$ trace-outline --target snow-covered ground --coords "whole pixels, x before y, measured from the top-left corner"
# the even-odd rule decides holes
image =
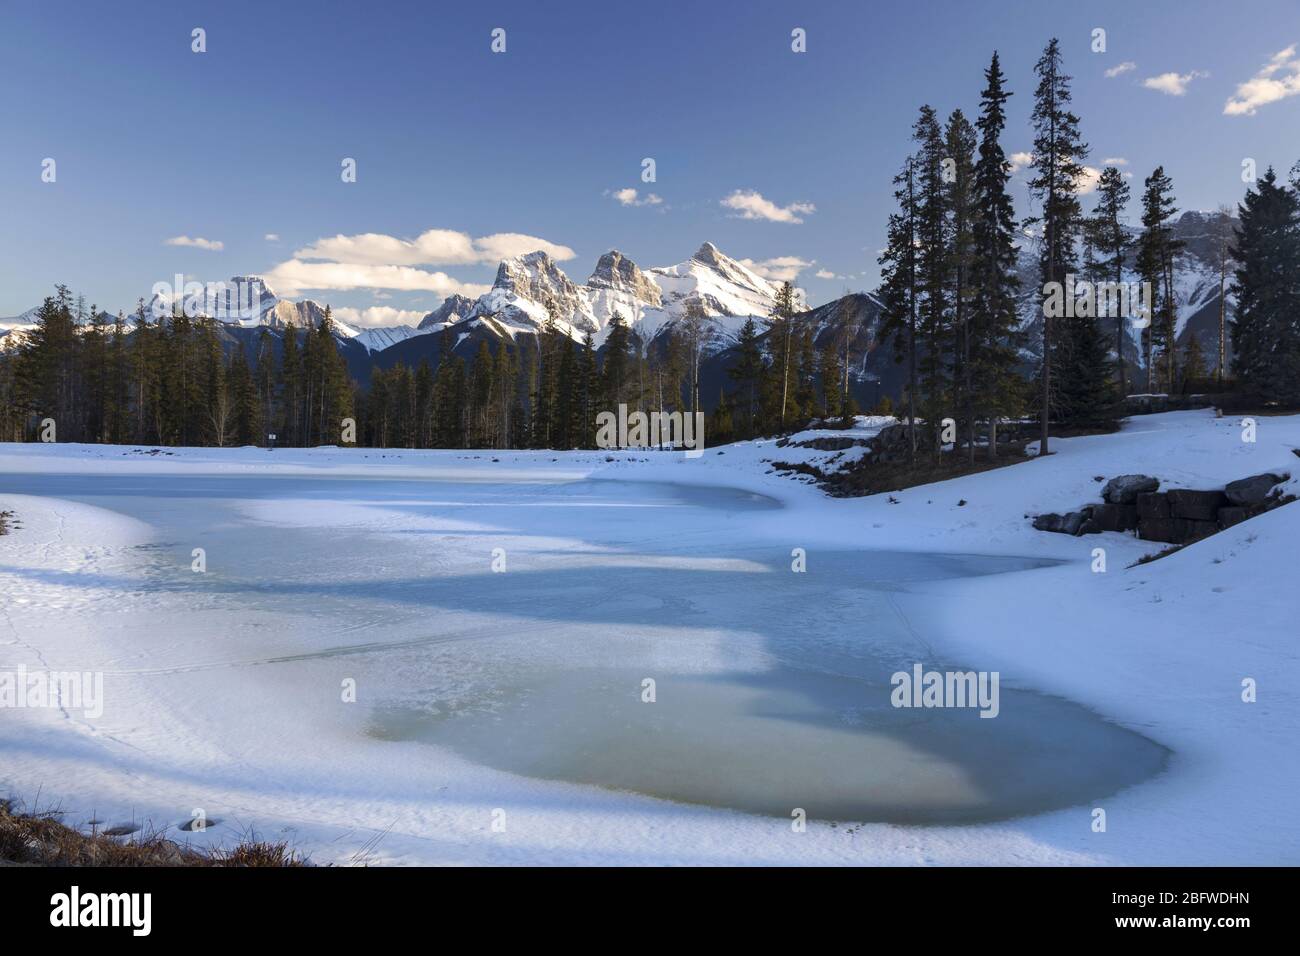
[[[0,510],[14,510],[19,525],[0,539],[0,667],[104,672],[104,716],[50,708],[0,709],[0,792],[65,809],[69,821],[183,823],[197,807],[221,824],[189,837],[197,843],[229,842],[247,828],[288,839],[320,861],[405,863],[1246,864],[1300,863],[1300,682],[1293,555],[1300,536],[1300,506],[1283,507],[1147,565],[1128,566],[1160,548],[1119,533],[1075,538],[1033,531],[1026,516],[1098,501],[1098,476],[1152,473],[1168,487],[1208,488],[1267,470],[1300,475],[1300,417],[1259,418],[1257,442],[1242,442],[1240,422],[1199,411],[1132,418],[1120,434],[1058,441],[1051,457],[891,495],[841,500],[771,471],[768,461],[822,460],[829,453],[756,441],[711,449],[695,461],[676,454],[227,449],[136,449],[95,446],[0,445]],[[1163,770],[1143,782],[1045,812],[959,826],[809,822],[806,832],[793,831],[789,817],[695,805],[619,790],[585,785],[564,771],[520,772],[535,737],[493,742],[489,724],[548,714],[570,677],[629,657],[652,673],[762,675],[785,660],[856,664],[876,631],[901,628],[925,654],[915,659],[1001,673],[1004,698],[1002,719],[1015,720],[1014,701],[1070,700],[1170,751]],[[453,747],[424,731],[459,706],[472,713],[477,741]],[[980,782],[978,761],[915,762],[959,796],[956,784]],[[528,575],[569,583],[575,607],[556,611]],[[817,586],[819,561],[842,576],[806,601],[787,597],[792,580]],[[546,671],[552,691],[520,701],[510,677]],[[591,585],[597,570],[627,568],[630,593],[608,594]],[[721,581],[737,603],[721,610],[703,605],[699,581]],[[971,555],[973,573],[933,573],[927,555]],[[798,747],[807,730],[775,715],[773,748]],[[1045,735],[1043,761],[1071,761],[1071,735]],[[238,568],[223,563],[252,539],[265,546]],[[784,572],[796,547],[807,552],[806,578]],[[864,595],[844,585],[861,548]],[[357,679],[357,704],[340,703],[341,681]],[[206,548],[207,572],[190,572],[192,548]],[[487,570],[497,547],[509,567],[500,577]],[[1242,701],[1243,679],[1257,681],[1258,702]],[[1093,573],[1096,547],[1105,548],[1107,572]],[[1093,830],[1095,807],[1106,810],[1106,832]],[[1079,752],[1097,728],[1079,724]],[[672,708],[667,681],[654,708]],[[500,581],[496,607],[481,600]]]

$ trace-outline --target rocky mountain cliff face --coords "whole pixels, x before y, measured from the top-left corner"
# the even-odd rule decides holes
[[[476,328],[511,339],[521,334],[537,334],[549,320],[555,329],[581,342],[589,335],[597,346],[602,344],[616,313],[649,342],[680,321],[694,303],[708,324],[706,339],[709,352],[728,346],[746,318],[769,315],[779,287],[718,250],[712,243],[704,243],[691,259],[675,265],[645,270],[616,250],[603,254],[585,285],[576,285],[546,253],[540,251],[502,261],[492,288],[472,303],[457,295],[423,318],[420,329],[441,328],[452,322],[460,334],[472,334]]]
[[[467,317],[475,304],[475,300],[459,294],[453,294],[447,298],[434,310],[425,315],[418,324],[417,329],[422,332],[437,331],[446,326],[454,324]]]
[[[1175,258],[1175,297],[1177,308],[1177,339],[1180,350],[1185,347],[1191,335],[1198,336],[1208,365],[1212,368],[1217,361],[1219,337],[1220,243],[1222,234],[1230,236],[1237,219],[1215,212],[1187,211],[1173,225],[1173,237],[1186,244]],[[1019,250],[1018,273],[1020,280],[1019,305],[1022,329],[1026,333],[1025,356],[1027,363],[1037,364],[1041,355],[1042,318],[1041,313],[1041,284],[1038,261],[1039,249],[1035,239],[1025,237]],[[1144,381],[1144,361],[1140,330],[1128,324],[1123,354],[1133,374],[1132,382]],[[1130,242],[1126,252],[1123,278],[1126,283],[1138,283],[1140,279],[1135,268],[1140,228],[1128,227]],[[1231,294],[1232,264],[1229,260],[1227,279],[1227,314],[1230,319],[1235,302]],[[1105,330],[1113,341],[1113,320],[1103,320]],[[1227,335],[1229,347],[1231,341],[1229,328]]]
[[[661,307],[663,297],[661,288],[635,264],[615,249],[602,255],[586,284],[589,291],[606,290],[624,295],[652,307]]]

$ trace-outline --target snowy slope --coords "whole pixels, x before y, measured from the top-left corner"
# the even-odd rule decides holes
[[[217,844],[250,826],[288,839],[319,861],[348,862],[374,841],[370,863],[772,864],[1300,864],[1300,767],[1293,754],[1300,723],[1300,658],[1295,654],[1293,564],[1300,505],[1282,507],[1148,565],[1128,566],[1157,547],[1119,533],[1076,538],[1033,531],[1026,515],[1097,499],[1097,475],[1150,472],[1172,487],[1210,487],[1265,470],[1299,473],[1300,415],[1260,419],[1258,443],[1242,443],[1240,423],[1203,411],[1134,418],[1119,434],[1059,440],[1051,457],[886,496],[840,500],[770,472],[770,463],[802,453],[767,441],[714,448],[694,462],[675,454],[213,449],[170,449],[156,456],[102,446],[0,446],[0,476],[216,476],[253,482],[247,506],[269,527],[305,526],[377,537],[393,555],[320,592],[347,600],[390,578],[399,595],[432,586],[411,571],[416,553],[451,575],[472,575],[495,547],[577,563],[630,559],[699,568],[712,553],[693,512],[662,509],[617,551],[591,550],[597,527],[574,526],[568,483],[587,478],[740,489],[780,501],[780,509],[751,512],[729,532],[761,535],[779,555],[805,547],[813,574],[821,553],[860,548],[1029,556],[1062,562],[1028,571],[898,584],[892,594],[899,613],[936,654],[1002,673],[1004,685],[1034,688],[1073,700],[1172,749],[1163,774],[1102,800],[1108,830],[1092,830],[1094,802],[994,824],[916,827],[874,824],[848,828],[813,822],[797,836],[783,820],[500,772],[422,744],[369,738],[364,706],[321,711],[320,690],[363,668],[366,656],[310,655],[300,663],[302,679],[286,685],[248,653],[266,627],[219,614],[221,593],[189,595],[118,582],[153,536],[138,522],[87,504],[0,492],[0,507],[18,511],[23,527],[0,540],[0,584],[8,636],[1,662],[106,668],[115,697],[103,724],[76,723],[53,710],[12,711],[0,724],[0,783],[20,798],[58,802],[75,824],[90,817],[177,823],[197,807],[233,823],[193,839]],[[469,509],[421,515],[451,494],[451,486],[431,483],[419,501],[381,492],[344,505],[277,494],[276,476],[288,474],[510,483],[502,505],[556,514],[556,536],[526,542]],[[517,630],[519,618],[470,621],[454,640],[472,640],[483,662],[506,652],[487,637]],[[315,645],[326,651],[367,638],[318,626]],[[693,633],[703,666],[727,647]],[[1242,679],[1258,680],[1258,703],[1241,701]],[[214,583],[223,581],[219,546],[208,554]],[[412,627],[443,627],[413,606]],[[790,607],[791,619],[815,620],[820,609]],[[492,831],[493,810],[509,812],[508,830]],[[1091,570],[1097,546],[1107,551],[1106,573]],[[433,656],[440,645],[426,643],[411,660]],[[753,581],[736,567],[738,595]],[[262,601],[256,587],[241,600]]]
[[[356,331],[352,338],[371,352],[376,352],[414,336],[424,334],[431,330],[418,328],[408,325],[400,324],[392,326],[366,327]]]

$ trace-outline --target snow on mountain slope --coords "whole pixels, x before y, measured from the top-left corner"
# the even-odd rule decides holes
[[[36,322],[36,317],[40,309],[39,305],[27,310],[19,315],[6,318],[0,318],[0,329],[8,330],[16,328],[29,328],[34,326]]]
[[[403,325],[356,328],[333,317],[336,336],[354,340],[374,353],[418,335],[466,322],[482,325],[498,335],[536,334],[550,318],[557,330],[580,342],[589,334],[598,346],[604,342],[615,312],[649,340],[681,319],[695,302],[708,320],[705,351],[712,352],[729,345],[747,318],[769,316],[781,284],[767,280],[706,241],[688,261],[645,271],[615,249],[601,256],[585,285],[574,282],[544,250],[502,260],[491,290],[474,300],[459,294],[448,297],[414,327]],[[177,306],[192,315],[206,315],[242,328],[316,328],[322,322],[326,306],[313,300],[292,301],[280,298],[259,275],[241,275],[216,284],[187,283],[183,288],[157,288],[144,307],[151,319],[170,314]],[[37,308],[0,323],[0,349],[11,331],[31,326]]]
[[[195,283],[180,291],[157,289],[144,308],[151,319],[170,314],[177,307],[184,309],[187,314],[209,316],[225,323],[245,328],[269,327],[279,331],[291,325],[298,328],[317,328],[324,318],[325,306],[311,299],[296,302],[280,298],[258,275],[233,276],[225,282],[202,285]],[[360,330],[332,317],[335,334],[341,338],[356,338]],[[397,332],[392,341],[400,341],[401,334]]]
[[[557,330],[579,341],[589,334],[597,345],[602,344],[616,312],[649,339],[681,319],[693,303],[699,305],[710,324],[709,351],[729,345],[747,318],[768,316],[772,309],[780,284],[767,280],[706,241],[688,261],[644,271],[616,250],[603,254],[586,284],[577,286],[546,253],[540,251],[502,261],[493,288],[472,303],[461,319],[474,320],[510,337],[522,332],[536,333],[550,317]],[[466,300],[459,296],[451,309],[432,312],[422,320],[421,327],[442,327],[465,306]]]
[[[18,350],[27,340],[28,334],[37,327],[37,317],[42,306],[36,306],[18,315],[8,318],[0,318],[0,353]],[[116,317],[105,310],[99,310],[97,314],[102,322],[110,326],[116,321]],[[80,328],[84,330],[91,326],[94,317],[87,313],[77,320]],[[127,319],[128,326],[133,320]]]
[[[372,352],[378,351],[417,335],[425,334],[431,330],[417,328],[409,325],[401,324],[392,326],[382,326],[363,328],[353,336],[354,340]]]
[[[1220,285],[1219,245],[1221,232],[1235,226],[1237,221],[1216,212],[1186,211],[1172,225],[1173,238],[1185,244],[1175,257],[1174,294],[1177,312],[1176,335],[1181,345],[1185,343],[1189,322],[1198,312],[1218,301]],[[1036,359],[1041,350],[1041,288],[1037,243],[1032,239],[1023,240],[1018,250],[1017,273],[1020,280],[1019,309],[1022,330],[1028,333],[1025,349],[1027,355]],[[1141,279],[1136,270],[1137,248],[1142,229],[1129,225],[1125,230],[1129,238],[1123,273],[1124,283],[1140,283]],[[1144,363],[1141,330],[1130,323],[1126,325],[1129,341],[1125,346],[1125,355],[1140,368]],[[1233,264],[1228,261],[1227,298],[1230,313],[1235,304],[1231,291]]]
[[[418,330],[423,332],[436,331],[460,321],[468,316],[476,301],[457,293],[446,298],[436,309],[424,316],[417,326]]]

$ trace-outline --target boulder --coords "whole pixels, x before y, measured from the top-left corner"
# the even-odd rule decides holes
[[[1136,527],[1138,522],[1138,514],[1136,505],[1106,504],[1092,506],[1090,517],[1081,530],[1083,534],[1106,532],[1121,532],[1130,530]]]
[[[1230,505],[1247,507],[1262,503],[1275,485],[1287,479],[1288,476],[1271,473],[1265,473],[1230,482],[1226,485],[1224,491]]]
[[[1049,513],[1036,516],[1033,521],[1033,527],[1038,530],[1074,535],[1080,534],[1083,527],[1090,517],[1090,509],[1062,514]]]
[[[1136,499],[1136,507],[1139,518],[1167,518],[1171,516],[1168,498],[1165,494],[1156,492],[1139,493]]]
[[[1246,507],[1233,505],[1220,508],[1218,512],[1218,525],[1220,529],[1226,529],[1243,521],[1250,517],[1250,512]]]
[[[1102,497],[1105,502],[1116,504],[1131,504],[1135,503],[1137,496],[1142,493],[1155,492],[1159,487],[1159,480],[1149,476],[1135,474],[1118,476],[1107,482],[1102,491]]]
[[[1217,511],[1229,503],[1223,491],[1172,490],[1167,493],[1172,517],[1200,521],[1217,522]]]

